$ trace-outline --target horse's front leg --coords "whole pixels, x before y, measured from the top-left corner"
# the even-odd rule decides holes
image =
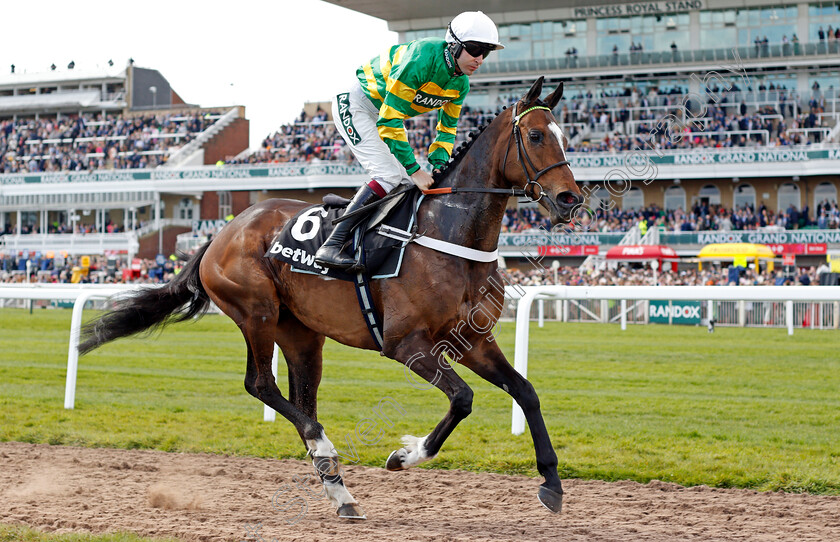
[[[558,461],[556,453],[551,443],[541,412],[539,399],[533,386],[511,366],[495,342],[490,343],[482,338],[473,342],[474,347],[462,358],[460,362],[488,381],[509,393],[522,409],[528,423],[535,448],[537,468],[546,481],[541,485],[538,496],[542,504],[552,512],[561,512],[563,490],[557,470]]]
[[[393,345],[386,343],[384,351],[385,355],[406,365],[407,376],[413,385],[421,389],[427,389],[432,387],[411,375],[408,371],[413,372],[427,382],[444,392],[450,401],[450,407],[446,415],[428,435],[420,438],[408,435],[403,437],[404,447],[391,453],[386,463],[386,469],[393,471],[404,470],[429,460],[436,456],[445,441],[460,421],[470,414],[472,407],[473,393],[470,387],[445,363],[439,363],[440,353],[435,352],[435,345],[424,331],[415,331]]]

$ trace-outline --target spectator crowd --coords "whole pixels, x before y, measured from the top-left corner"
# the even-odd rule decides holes
[[[643,229],[657,228],[669,232],[754,230],[771,227],[789,230],[806,228],[829,229],[840,229],[840,208],[836,201],[824,201],[818,204],[813,214],[807,205],[800,211],[794,205],[783,211],[776,212],[762,204],[756,209],[749,205],[734,209],[718,205],[696,204],[687,212],[681,209],[665,210],[656,205],[650,205],[642,209],[605,209],[595,204],[590,213],[582,212],[577,214],[575,231],[604,233],[625,232],[643,222]],[[533,230],[551,230],[550,221],[535,208],[507,209],[502,222],[502,233],[517,233]]]
[[[699,285],[720,286],[739,285],[743,286],[758,285],[819,285],[819,275],[829,271],[828,266],[824,264],[819,267],[801,267],[790,272],[780,269],[772,271],[748,269],[742,269],[737,273],[733,273],[727,268],[704,266],[704,270],[690,269],[661,271],[655,273],[650,267],[638,265],[633,266],[623,265],[616,268],[585,270],[578,267],[566,266],[557,269],[556,277],[553,269],[538,269],[533,267],[526,269],[507,269],[508,277],[511,283],[526,286],[553,285],[579,286],[670,285]]]
[[[646,148],[675,149],[806,145],[820,142],[826,127],[826,96],[816,82],[809,95],[803,95],[782,85],[762,82],[742,90],[736,82],[723,89],[716,83],[705,89],[705,104],[696,103],[697,95],[688,95],[688,87],[677,85],[602,89],[597,97],[590,91],[579,91],[565,99],[555,113],[565,126],[570,142],[568,152],[620,152]],[[213,123],[218,116],[203,111],[160,115],[119,116],[87,114],[54,118],[0,120],[0,173],[68,171],[151,168],[164,164],[172,151],[182,146]],[[258,150],[241,159],[229,158],[227,164],[253,164],[322,161],[355,161],[324,109],[318,109],[312,116],[302,112],[295,122],[283,126],[263,140]],[[419,156],[423,157],[436,134],[436,111],[406,121],[407,138]],[[460,143],[469,131],[492,120],[498,111],[464,106],[455,144]],[[519,96],[511,95],[499,99],[498,106],[511,105]]]
[[[89,255],[90,265],[86,268],[82,268],[82,257],[49,253],[45,255],[35,253],[27,255],[0,255],[0,283],[27,283],[27,266],[29,270],[29,283],[69,283],[73,282],[99,284],[126,283],[168,283],[182,268],[185,262],[173,257],[160,261],[136,258],[128,262],[124,258],[101,255]]]
[[[143,115],[132,117],[88,114],[50,118],[11,120],[0,120],[0,173],[75,171],[111,169],[153,168],[165,163],[170,153],[185,144],[212,124],[219,117],[215,114],[194,112],[185,114]]]

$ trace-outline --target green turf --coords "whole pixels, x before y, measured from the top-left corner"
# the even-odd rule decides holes
[[[840,494],[840,331],[799,330],[790,338],[784,329],[721,328],[709,335],[704,327],[632,326],[622,333],[616,325],[548,323],[545,328],[532,327],[528,374],[538,393],[563,477],[611,480],[664,480],[683,484]],[[0,440],[178,451],[197,451],[266,457],[305,457],[295,429],[280,417],[276,423],[262,422],[262,404],[244,392],[245,347],[239,331],[228,318],[211,314],[195,323],[174,325],[158,335],[116,341],[80,359],[75,410],[63,410],[63,402],[70,310],[0,310]],[[438,390],[416,390],[407,383],[402,366],[375,353],[352,349],[327,341],[318,415],[339,451],[350,456],[349,438],[362,464],[382,466],[402,434],[426,435],[444,414],[448,403]],[[452,468],[537,475],[530,434],[510,435],[511,398],[460,367],[456,369],[476,391],[472,415],[461,423],[429,468]],[[387,405],[382,408],[394,427],[382,423],[368,433],[369,446],[358,440],[375,408],[386,396],[396,400],[406,413]],[[503,323],[498,341],[512,361],[513,323]],[[285,368],[281,362],[281,382],[285,381]]]
[[[172,538],[152,538],[140,537],[134,534],[125,532],[111,533],[102,535],[80,534],[61,534],[45,533],[22,526],[0,524],[0,542],[160,542],[177,541]]]

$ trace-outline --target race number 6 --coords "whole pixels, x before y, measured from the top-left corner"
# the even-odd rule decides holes
[[[316,207],[307,211],[299,216],[291,230],[291,234],[294,239],[300,242],[307,241],[316,237],[320,229],[321,223],[321,218],[327,217],[327,211],[320,207]],[[307,228],[304,227],[308,224],[312,225]]]

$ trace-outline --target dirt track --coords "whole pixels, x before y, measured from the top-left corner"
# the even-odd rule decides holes
[[[675,540],[840,540],[840,497],[814,496],[677,486],[658,482],[642,485],[632,482],[564,481],[566,496],[562,515],[549,514],[536,499],[538,480],[522,477],[418,469],[397,473],[372,468],[347,466],[347,484],[370,518],[363,522],[340,521],[325,500],[309,496],[300,488],[277,495],[277,505],[300,499],[283,512],[273,507],[271,499],[284,484],[294,487],[293,476],[303,477],[313,471],[309,463],[293,460],[274,460],[206,455],[0,443],[0,523],[19,523],[50,531],[100,531],[127,530],[149,536],[172,536],[187,540],[255,540],[254,528],[263,540],[350,541],[432,540],[441,541],[620,540],[670,541]],[[294,525],[287,524],[300,510],[305,497],[308,511]]]

